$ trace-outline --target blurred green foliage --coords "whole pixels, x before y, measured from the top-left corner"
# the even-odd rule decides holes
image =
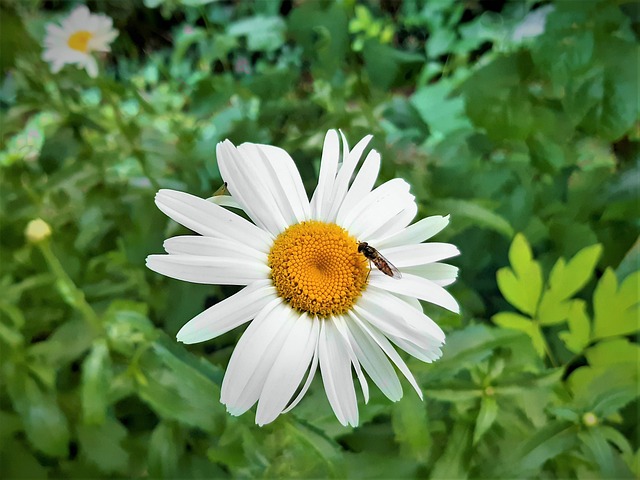
[[[120,33],[109,55],[100,58],[101,74],[96,80],[71,66],[54,76],[40,58],[45,24],[67,14],[69,3],[34,0],[6,0],[0,7],[2,141],[0,155],[1,296],[0,301],[0,467],[4,478],[178,477],[531,478],[637,478],[640,474],[638,411],[639,194],[638,5],[634,1],[554,1],[540,36],[523,36],[543,7],[533,0],[493,2],[407,0],[403,2],[148,0],[133,2],[95,0],[89,8],[111,16]],[[240,332],[234,331],[203,345],[183,346],[172,338],[181,325],[207,306],[234,292],[232,288],[184,284],[145,270],[144,257],[161,250],[162,240],[183,230],[155,209],[152,198],[159,186],[209,196],[221,183],[214,156],[215,144],[224,139],[269,143],[286,148],[296,160],[309,192],[314,187],[323,134],[338,126],[353,143],[369,132],[383,157],[382,179],[400,175],[411,182],[422,216],[451,213],[453,223],[439,238],[460,246],[461,279],[451,289],[462,304],[462,316],[430,312],[449,334],[443,358],[432,365],[408,361],[427,397],[424,403],[410,392],[394,405],[374,389],[370,403],[361,405],[361,427],[342,428],[332,414],[318,378],[295,411],[260,429],[250,413],[235,419],[217,401],[224,368]],[[39,216],[52,225],[51,239],[32,245],[23,237],[27,222]]]

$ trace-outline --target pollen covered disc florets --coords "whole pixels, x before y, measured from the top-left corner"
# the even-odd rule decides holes
[[[293,308],[315,315],[326,316],[344,313],[350,309],[361,294],[366,284],[369,266],[367,259],[357,250],[358,242],[338,225],[316,221],[306,221],[289,227],[276,238],[269,254],[269,265],[272,271],[272,280],[280,297],[285,299]]]

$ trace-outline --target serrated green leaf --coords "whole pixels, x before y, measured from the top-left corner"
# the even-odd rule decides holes
[[[127,430],[121,423],[114,419],[109,418],[102,425],[78,425],[78,438],[82,454],[87,460],[94,464],[104,473],[122,473],[126,471],[129,460],[129,455],[122,445],[123,441],[127,435]]]
[[[549,289],[553,291],[558,299],[565,300],[569,298],[582,289],[590,279],[597,263],[602,253],[602,246],[599,244],[581,249],[566,265],[563,259],[558,260],[551,271],[549,278]]]
[[[593,295],[594,319],[594,326],[592,339],[597,339],[630,334],[640,329],[639,304],[640,300],[639,295],[640,271],[635,272],[627,277],[619,288],[617,279],[612,269],[608,268],[598,283]]]
[[[568,322],[569,330],[558,334],[565,344],[568,350],[574,353],[579,353],[589,344],[590,334],[590,320],[586,311],[586,302],[579,300],[572,301],[568,317]]]
[[[510,303],[523,312],[533,317],[535,315],[543,284],[542,272],[539,264],[533,260],[530,247],[525,237],[521,234],[516,234],[509,250],[509,258],[512,268],[502,268],[497,273],[497,281],[501,292]]]
[[[482,396],[480,408],[476,420],[473,437],[473,444],[476,445],[482,437],[489,429],[493,425],[498,413],[498,406],[495,397],[487,396]]]
[[[627,363],[631,369],[640,358],[640,347],[637,343],[633,343],[629,340],[625,338],[614,338],[599,342],[585,351],[585,355],[590,365],[596,367],[604,367],[621,363]]]

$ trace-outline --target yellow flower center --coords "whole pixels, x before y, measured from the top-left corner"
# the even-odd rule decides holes
[[[285,299],[293,308],[315,315],[324,316],[345,313],[352,307],[366,285],[369,266],[368,260],[357,250],[358,242],[343,229],[337,225],[315,221],[306,221],[289,227],[276,238],[269,254],[269,265],[272,270],[272,280],[280,297]]]
[[[69,37],[68,42],[68,46],[72,49],[85,53],[88,51],[88,43],[94,35],[91,32],[82,30],[74,33]]]

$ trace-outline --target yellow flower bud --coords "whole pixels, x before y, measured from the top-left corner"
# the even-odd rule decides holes
[[[25,230],[25,235],[28,241],[34,244],[39,243],[47,239],[51,236],[52,231],[48,223],[41,219],[37,218],[29,222]]]
[[[598,417],[592,412],[588,412],[583,415],[582,420],[584,425],[588,427],[592,427],[598,424],[599,422]]]

